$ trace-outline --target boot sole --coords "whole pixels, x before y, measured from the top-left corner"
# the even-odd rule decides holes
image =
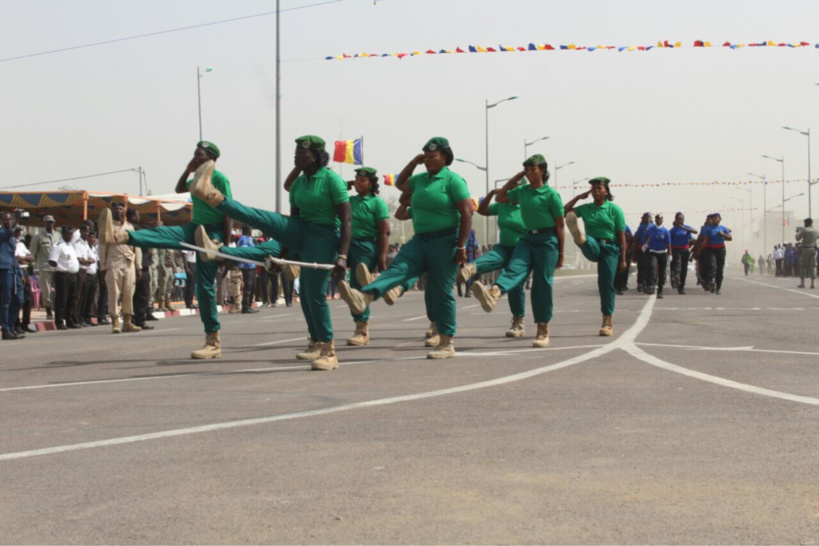
[[[207,248],[207,242],[203,239],[207,237],[207,233],[202,225],[195,230],[195,239],[196,245],[202,248]],[[200,251],[199,256],[202,261],[207,262],[214,261],[216,258],[212,255]]]
[[[428,353],[426,357],[427,359],[431,359],[436,360],[454,358],[456,354],[452,353],[449,353],[440,355],[440,356],[432,353]]]
[[[346,342],[347,346],[364,346],[369,344],[370,340],[368,339],[364,342],[360,342],[354,341],[351,339],[347,339]]]
[[[200,360],[217,359],[221,357],[221,352],[217,353],[209,354],[206,356],[200,356],[192,354],[191,353],[191,358],[194,359]]]
[[[544,342],[534,341],[532,345],[533,347],[540,348],[545,348],[549,347],[550,343],[550,342],[549,338]]]
[[[355,271],[356,279],[362,287],[372,283],[375,279],[375,278],[364,263],[359,263]]]
[[[202,186],[204,186],[206,180],[210,183],[215,165],[211,159],[197,168],[194,174],[194,178],[189,189],[190,193],[203,201],[207,202],[205,198],[204,191],[202,191]]]
[[[348,283],[341,281],[338,286],[338,292],[341,297],[354,313],[360,315],[364,313],[366,309],[366,306],[360,307],[358,302],[354,299],[354,296]]]
[[[525,332],[513,332],[507,331],[505,335],[506,337],[511,338],[517,338],[525,336]]]
[[[564,219],[567,229],[569,230],[576,245],[581,246],[586,242],[585,236],[580,233],[578,225],[578,219],[575,213],[573,212],[566,215]]]
[[[457,278],[457,282],[466,284],[472,277],[467,267],[462,267],[458,269]]]
[[[491,312],[495,309],[495,303],[492,299],[492,297],[487,288],[481,284],[476,282],[472,287],[472,293],[479,301],[484,311]]]
[[[330,371],[338,368],[340,364],[336,363],[330,365],[326,365],[320,364],[321,365],[314,364],[316,363],[311,364],[311,370],[318,371]]]

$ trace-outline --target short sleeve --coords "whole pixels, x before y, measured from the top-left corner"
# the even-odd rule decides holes
[[[469,199],[471,197],[465,180],[455,173],[451,173],[451,174],[448,186],[448,192],[452,200],[456,203],[465,199]]]
[[[349,202],[349,195],[346,182],[337,174],[331,171],[330,172],[330,180],[331,182],[329,190],[331,195],[332,203],[336,205]]]
[[[54,245],[51,250],[49,256],[48,260],[50,261],[57,262],[59,261],[60,251],[60,245]]]
[[[497,216],[499,212],[500,207],[500,203],[492,203],[489,207],[488,211],[490,216]]]
[[[564,217],[564,206],[561,198],[558,192],[552,191],[552,197],[550,203],[550,212],[554,218],[560,218]]]
[[[588,209],[589,205],[590,204],[583,204],[573,209],[575,213],[578,218],[584,218],[584,214],[587,209]]]
[[[386,203],[380,198],[376,198],[375,213],[375,217],[377,221],[383,220],[387,220],[390,218],[389,209]]]
[[[671,236],[670,232],[666,231],[666,240],[667,244],[671,244]]]
[[[613,205],[614,211],[614,224],[615,232],[625,231],[626,225],[625,216],[623,211],[618,205]]]
[[[409,206],[406,210],[407,215],[408,219],[412,219],[413,217],[413,209],[410,207]]]
[[[509,201],[515,204],[519,204],[521,192],[524,187],[523,185],[517,187],[507,191],[507,197]]]
[[[231,185],[227,177],[222,173],[218,171],[214,171],[212,178],[212,183],[216,189],[220,191],[224,196],[228,198],[232,198],[232,194]]]

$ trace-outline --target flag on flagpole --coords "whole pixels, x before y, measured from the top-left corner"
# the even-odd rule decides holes
[[[362,139],[354,139],[352,140],[335,141],[335,149],[333,159],[336,162],[358,165],[363,165],[363,146]]]
[[[390,186],[394,187],[395,185],[396,175],[394,174],[387,174],[389,175],[384,175],[384,183],[386,186]]]

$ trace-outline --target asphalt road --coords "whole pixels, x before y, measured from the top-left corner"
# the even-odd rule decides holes
[[[267,309],[254,316],[222,315],[223,359],[193,362],[187,355],[204,341],[198,317],[163,319],[152,332],[113,336],[105,327],[36,334],[21,342],[0,342],[0,544],[441,543],[766,543],[819,543],[819,376],[816,341],[819,291],[796,290],[794,279],[728,278],[721,297],[690,287],[687,297],[669,293],[663,301],[631,292],[617,300],[614,338],[597,337],[600,320],[595,278],[577,277],[556,280],[556,308],[550,349],[531,349],[535,329],[530,315],[526,339],[503,339],[510,318],[504,301],[493,314],[485,314],[473,299],[459,299],[458,359],[426,361],[423,334],[427,326],[421,293],[408,293],[394,308],[378,303],[373,307],[372,345],[362,348],[340,347],[341,369],[314,373],[293,355],[305,346],[305,326],[298,307]],[[342,301],[331,302],[338,339],[352,335],[352,322]]]

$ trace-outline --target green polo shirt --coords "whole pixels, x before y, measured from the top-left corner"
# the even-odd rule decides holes
[[[349,202],[347,184],[339,175],[324,166],[310,178],[303,174],[296,179],[291,186],[289,194],[290,205],[299,209],[299,216],[309,223],[340,227],[341,221],[335,209],[336,205]]]
[[[587,203],[574,208],[577,217],[584,220],[586,234],[596,239],[604,239],[612,241],[619,241],[618,233],[625,230],[626,225],[623,211],[619,206],[607,200],[602,206],[598,206],[594,203]]]
[[[389,220],[389,210],[387,204],[379,197],[369,193],[365,198],[358,195],[350,196],[352,235],[353,238],[377,238],[379,233],[378,226],[378,221],[385,220]]]
[[[507,247],[515,247],[520,239],[526,232],[523,221],[520,206],[512,203],[492,203],[489,207],[489,214],[492,216],[498,216],[498,225],[500,229],[500,245]]]
[[[192,222],[199,225],[218,224],[223,223],[224,218],[223,214],[195,196],[191,195],[191,202],[193,203]],[[232,198],[232,194],[230,182],[224,174],[218,171],[213,171],[211,179],[212,185],[226,197]],[[193,179],[186,181],[186,188],[189,189]]]
[[[470,194],[466,183],[463,178],[445,167],[435,175],[428,173],[416,174],[409,179],[409,186],[412,192],[413,226],[416,234],[420,234],[438,231],[459,226],[460,216],[455,204],[464,199],[470,199]]]
[[[562,200],[558,192],[545,184],[535,190],[530,184],[525,184],[507,192],[509,202],[519,204],[525,230],[529,231],[555,227],[555,219],[564,216]]]

